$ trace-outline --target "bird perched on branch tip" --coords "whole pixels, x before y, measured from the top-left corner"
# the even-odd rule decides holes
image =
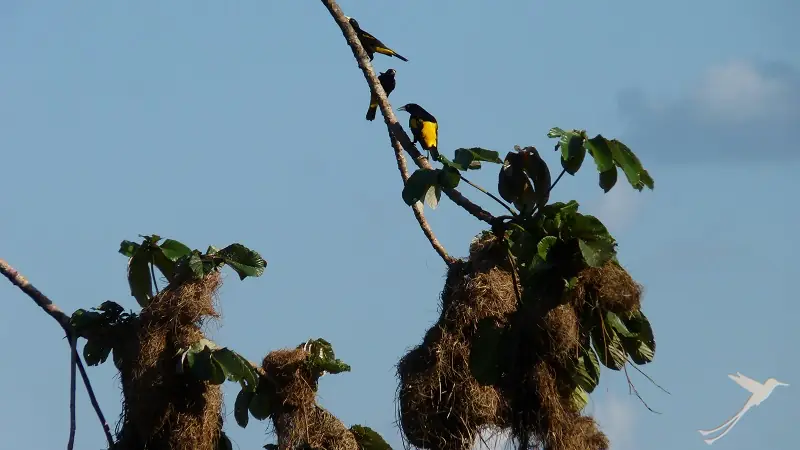
[[[414,139],[413,143],[419,142],[423,149],[428,152],[428,159],[432,154],[435,161],[439,159],[438,144],[438,124],[436,118],[419,105],[414,103],[410,103],[402,106],[397,110],[410,113],[409,125]]]
[[[396,83],[395,77],[396,73],[395,69],[388,69],[387,71],[379,74],[378,78],[383,89],[387,96],[395,89]],[[366,120],[371,121],[375,119],[378,106],[378,99],[375,93],[371,92],[370,103],[366,116]]]
[[[369,33],[361,29],[357,21],[353,17],[346,16],[351,26],[352,26],[369,57],[371,62],[374,58],[374,53],[378,53],[390,56],[396,57],[403,61],[409,61],[407,59],[391,49],[378,39]]]

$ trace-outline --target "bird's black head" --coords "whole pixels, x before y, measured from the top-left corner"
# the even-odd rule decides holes
[[[354,18],[350,17],[348,17],[349,24],[355,29],[360,29],[358,22]]]
[[[413,103],[409,103],[402,106],[397,109],[400,111],[405,111],[413,115],[414,115],[418,113],[423,109],[417,104]]]
[[[393,78],[395,77],[396,73],[395,69],[391,69],[391,68],[382,73],[385,74]]]

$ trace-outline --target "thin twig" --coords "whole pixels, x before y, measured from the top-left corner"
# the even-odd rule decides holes
[[[560,173],[556,179],[551,185],[548,191],[548,196],[552,191],[552,190],[560,180],[566,172],[566,169],[562,169],[561,173]]]
[[[664,392],[669,395],[671,395],[671,393],[661,386],[655,382],[652,378],[631,362],[631,364],[630,365],[642,375],[646,378],[654,385]]]
[[[494,195],[478,185],[470,181],[464,177],[459,173],[460,178],[462,180],[481,192],[485,194],[503,206],[507,210],[511,213],[512,216],[517,216],[516,212],[510,208],[511,207]]]
[[[321,0],[339,26],[357,61],[359,67],[362,71],[368,84],[377,97],[380,109],[388,128],[393,147],[395,151],[399,169],[404,181],[408,179],[408,174],[403,149],[407,152],[419,168],[428,169],[432,168],[427,158],[420,153],[411,141],[408,135],[398,121],[392,109],[385,92],[376,75],[368,57],[355,32],[335,0]],[[456,189],[443,189],[444,193],[455,203],[477,218],[487,223],[491,223],[494,218],[491,214],[469,200]],[[430,239],[434,236],[427,223],[421,209],[414,212],[420,225],[433,246],[449,265],[455,260],[447,255],[443,247],[437,241]]]
[[[40,307],[49,315],[58,322],[67,335],[71,343],[71,357],[75,359],[91,401],[97,415],[103,427],[109,446],[112,447],[114,443],[108,424],[97,401],[92,387],[76,349],[72,346],[72,342],[77,340],[69,317],[46,296],[35,287],[22,275],[18,272],[4,260],[0,258],[0,271],[9,281],[20,289],[27,295]]]
[[[623,368],[629,387],[629,391],[632,391],[638,398],[645,407],[650,411],[656,414],[663,414],[656,411],[649,407],[649,406],[643,399],[634,385],[627,371],[627,363]]]
[[[73,450],[76,431],[76,377],[77,355],[76,349],[77,340],[73,332],[71,336],[67,336],[70,342],[71,353],[70,362],[70,429],[67,450]]]

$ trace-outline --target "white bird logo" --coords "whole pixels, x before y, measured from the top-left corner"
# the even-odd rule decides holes
[[[697,430],[704,436],[714,433],[726,427],[725,431],[716,437],[703,440],[709,445],[727,434],[745,413],[751,408],[758,405],[768,398],[776,386],[789,386],[788,384],[780,382],[773,378],[769,378],[764,384],[762,384],[737,372],[736,375],[727,375],[734,381],[752,394],[741,410],[720,426],[711,430]]]

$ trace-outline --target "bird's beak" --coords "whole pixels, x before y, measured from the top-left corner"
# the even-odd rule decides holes
[[[776,385],[785,386],[789,386],[789,384],[781,382],[776,382]]]
[[[398,108],[398,111],[406,111],[406,110],[405,106],[402,106]]]

